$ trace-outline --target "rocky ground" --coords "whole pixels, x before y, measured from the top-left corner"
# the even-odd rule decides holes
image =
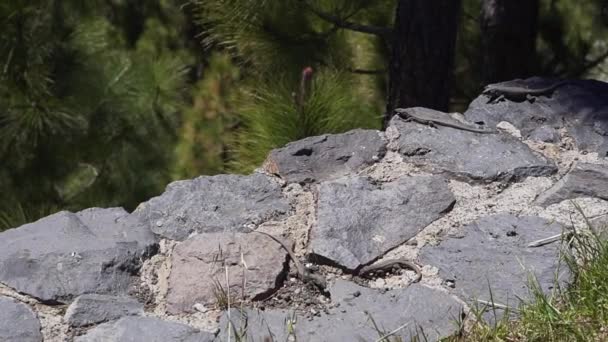
[[[77,213],[61,212],[0,234],[0,338],[10,341],[232,341],[241,333],[246,341],[283,341],[295,337],[300,341],[373,341],[391,332],[407,341],[418,335],[431,341],[460,332],[474,316],[471,311],[490,306],[497,308],[484,316],[489,321],[505,313],[504,308],[516,309],[520,300],[531,299],[528,283],[532,274],[545,293],[569,281],[571,276],[559,257],[568,247],[565,239],[535,247],[531,243],[563,233],[588,230],[587,218],[598,227],[604,226],[608,212],[607,122],[608,94],[607,85],[589,80],[560,87],[554,94],[518,102],[503,98],[491,103],[482,94],[461,117],[468,122],[499,128],[498,134],[481,134],[442,126],[432,127],[394,117],[387,131],[360,130],[303,139],[271,152],[262,168],[250,175],[223,175],[173,182],[163,194],[142,204],[131,214],[120,208],[92,208]],[[302,280],[284,247],[255,229],[285,239],[307,271],[323,277],[329,283],[324,289]],[[423,273],[419,283],[413,270],[394,268],[365,277],[359,272],[364,266],[399,258],[415,262]],[[547,80],[529,79],[528,86],[542,86]]]

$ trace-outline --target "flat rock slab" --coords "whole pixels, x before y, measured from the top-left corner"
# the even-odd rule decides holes
[[[175,314],[194,311],[193,304],[200,303],[210,307],[217,303],[217,297],[218,285],[223,291],[227,291],[229,286],[231,296],[240,298],[243,294],[248,298],[263,298],[279,286],[281,278],[285,277],[286,271],[287,253],[280,245],[269,237],[258,233],[211,233],[195,236],[180,244],[174,249],[171,261],[172,267],[169,279],[169,287],[167,295],[167,307],[169,312]],[[229,278],[227,285],[225,265],[228,269]],[[247,281],[243,292],[243,281]]]
[[[79,327],[114,320],[124,316],[133,315],[139,315],[143,314],[143,305],[136,300],[130,297],[93,294],[86,294],[76,298],[72,304],[67,309],[64,319],[70,326]]]
[[[535,203],[544,207],[567,200],[582,197],[588,197],[599,198],[604,200],[608,200],[608,166],[595,164],[582,163],[578,163],[572,170],[552,187],[543,193],[536,199]]]
[[[305,183],[318,182],[341,177],[347,174],[356,172],[363,168],[372,164],[381,159],[386,154],[386,142],[378,130],[370,130],[356,129],[346,133],[311,137],[290,143],[282,148],[272,150],[263,166],[266,172],[275,174],[289,182]]]
[[[45,302],[57,302],[64,303],[79,295],[86,293],[113,294],[122,294],[126,292],[132,276],[137,274],[143,260],[155,253],[158,247],[155,236],[142,224],[121,208],[102,209],[93,208],[74,213],[63,211],[49,216],[32,223],[0,233],[0,281],[20,292],[37,298]]]
[[[83,335],[76,338],[74,342],[104,342],[113,341],[120,342],[124,341],[133,342],[210,342],[214,340],[214,335],[180,323],[166,321],[156,318],[148,317],[126,316],[116,321],[105,323],[95,327]]]
[[[456,332],[455,320],[459,319],[463,309],[460,303],[445,292],[418,284],[402,289],[391,290],[385,292],[363,287],[344,280],[339,280],[330,288],[332,300],[340,305],[330,309],[327,313],[310,321],[296,315],[297,320],[293,328],[297,341],[323,342],[346,341],[375,341],[385,334],[405,325],[396,335],[401,337],[401,341],[411,341],[418,335],[419,340],[436,341]],[[241,315],[238,310],[232,310],[230,320],[237,331],[243,330],[246,322],[246,341],[266,341],[263,339],[272,334],[272,341],[288,341],[288,330],[286,320],[294,317],[293,313],[283,310],[274,310],[264,311],[246,310],[245,315]],[[220,321],[220,339],[227,337],[228,316],[226,313]],[[380,333],[374,328],[370,316],[381,329]]]
[[[164,193],[142,204],[135,210],[134,214],[142,218],[153,232],[168,239],[183,240],[194,232],[203,233],[226,231],[245,231],[248,224],[256,225],[272,218],[278,218],[290,211],[289,201],[282,196],[281,187],[278,183],[261,174],[254,174],[248,176],[230,175],[202,176],[192,180],[178,181],[169,184]]]
[[[359,177],[350,177],[318,184],[317,221],[311,232],[310,246],[315,255],[352,270],[372,262],[391,249],[413,237],[422,229],[449,211],[455,202],[454,196],[449,190],[446,179],[440,176],[417,176],[413,177],[404,177],[389,183],[375,184],[367,178]]]
[[[483,122],[489,125],[495,125],[502,121],[508,121],[520,130],[524,138],[537,138],[539,134],[535,131],[549,127],[554,129],[567,128],[570,136],[574,138],[576,145],[578,149],[597,153],[601,156],[606,156],[608,152],[608,84],[603,82],[592,80],[571,80],[569,84],[559,87],[551,94],[533,97],[529,100],[522,100],[506,99],[493,103],[487,103],[491,99],[485,95],[481,95],[474,100],[464,114],[467,120],[474,122]],[[504,82],[498,84],[513,85],[518,85],[530,88],[542,88],[553,84],[559,80],[536,77],[528,79]]]
[[[465,181],[472,180],[488,182],[493,181],[516,181],[531,176],[546,176],[554,173],[558,170],[555,165],[541,155],[533,151],[526,145],[513,136],[504,133],[490,134],[482,134],[438,125],[434,128],[428,125],[404,120],[397,116],[391,120],[389,129],[397,130],[398,136],[394,142],[394,147],[404,160],[422,167],[428,172],[437,173],[444,173]]]
[[[34,313],[28,306],[9,297],[0,296],[0,341],[9,342],[38,342],[42,341],[42,336],[40,331],[41,327],[38,319]]]
[[[547,293],[555,286],[555,277],[558,270],[560,241],[545,246],[532,248],[526,246],[531,242],[561,233],[563,228],[560,224],[533,216],[519,217],[508,214],[499,214],[493,216],[485,217],[474,223],[463,228],[463,237],[448,237],[437,246],[426,246],[422,248],[419,258],[420,263],[438,267],[440,277],[452,284],[457,294],[468,302],[478,300],[491,301],[490,288],[494,302],[516,307],[520,304],[519,299],[531,299],[528,280],[531,273],[535,276],[541,289]],[[560,273],[559,278],[561,282],[568,277],[566,264],[562,264],[559,269]]]

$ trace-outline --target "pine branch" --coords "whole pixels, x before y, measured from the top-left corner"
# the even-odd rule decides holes
[[[304,5],[307,9],[316,15],[320,18],[337,26],[341,28],[363,33],[375,35],[381,38],[385,39],[389,37],[392,32],[390,28],[356,23],[340,18],[329,13],[321,11],[315,8],[311,5],[305,0],[300,0],[300,3]]]

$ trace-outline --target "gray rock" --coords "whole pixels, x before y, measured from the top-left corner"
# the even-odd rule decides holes
[[[436,246],[428,245],[422,248],[419,258],[420,263],[438,267],[440,277],[452,284],[456,292],[465,300],[470,302],[478,299],[487,301],[491,301],[490,288],[494,302],[515,307],[520,303],[519,298],[526,300],[532,298],[529,292],[529,276],[534,275],[541,289],[547,293],[555,286],[555,276],[558,271],[560,242],[534,248],[526,247],[530,242],[561,233],[563,228],[560,224],[537,217],[518,217],[508,214],[499,214],[485,218],[463,228],[463,236],[449,237]],[[567,267],[564,263],[559,269],[559,279],[564,282],[568,277]]]
[[[541,142],[551,143],[555,143],[560,140],[560,136],[558,131],[554,128],[546,125],[542,125],[531,132],[528,137],[529,139]]]
[[[271,218],[279,217],[289,212],[290,208],[289,202],[282,196],[280,185],[260,173],[247,176],[231,175],[203,176],[192,180],[178,181],[169,184],[163,194],[153,198],[139,206],[134,213],[147,223],[153,232],[169,239],[184,240],[193,232],[206,233],[225,231],[246,231],[246,224],[259,224]]]
[[[453,321],[459,318],[463,310],[462,305],[447,293],[418,284],[406,288],[387,291],[381,291],[363,287],[347,281],[339,280],[331,287],[332,301],[340,305],[330,309],[327,314],[309,320],[296,316],[296,323],[293,330],[298,341],[322,342],[345,341],[375,341],[385,334],[407,324],[396,333],[404,341],[412,341],[417,336],[420,340],[437,341],[456,332],[456,326]],[[289,331],[286,320],[295,316],[293,313],[283,310],[274,310],[264,311],[246,310],[245,315],[241,315],[237,310],[232,310],[230,320],[236,331],[246,331],[246,341],[263,341],[265,337],[272,335],[274,341],[286,341]],[[220,339],[227,337],[228,315],[224,314],[220,321]],[[370,317],[375,321],[381,331],[379,333],[373,326]]]
[[[28,306],[9,297],[0,296],[0,340],[6,342],[38,342],[42,341],[40,322],[32,310]]]
[[[363,168],[372,164],[381,159],[386,154],[386,142],[380,135],[380,131],[355,129],[346,133],[311,137],[289,143],[284,147],[271,151],[263,166],[266,171],[279,176],[288,182],[309,183],[338,178],[347,174],[356,172]]]
[[[147,228],[121,208],[104,209],[93,208],[74,213],[63,211],[23,226],[0,233],[0,281],[22,293],[28,294],[45,302],[65,302],[83,293],[121,294],[126,292],[132,276],[137,274],[143,260],[156,252],[158,246],[155,237]]]
[[[166,321],[156,318],[148,317],[126,316],[116,321],[105,323],[95,327],[82,336],[76,337],[75,342],[177,342],[210,342],[214,340],[214,335],[208,332],[204,332],[184,324]]]
[[[132,298],[124,296],[116,296],[93,294],[86,294],[76,298],[72,304],[67,309],[64,319],[70,326],[77,327],[114,320],[127,315],[139,315],[143,314],[143,305]]]
[[[193,305],[199,303],[210,306],[215,305],[217,301],[217,286],[221,286],[225,292],[228,288],[226,282],[225,269],[224,265],[228,267],[230,293],[232,297],[262,298],[268,295],[279,286],[281,278],[285,277],[286,269],[287,253],[281,246],[269,237],[256,233],[243,234],[239,233],[209,233],[193,237],[176,246],[173,252],[171,261],[172,267],[168,282],[169,286],[167,296],[167,308],[170,313],[176,314],[194,311]],[[245,271],[242,259],[248,267]],[[243,291],[243,281],[247,282]]]
[[[391,249],[413,237],[426,226],[444,215],[454,204],[455,200],[447,185],[447,181],[441,176],[418,176],[414,177],[404,177],[392,182],[381,184],[373,184],[370,180],[360,177],[346,178],[322,183],[318,186],[317,221],[311,232],[310,246],[315,255],[319,256],[352,270],[375,260]]]
[[[400,133],[396,141],[396,149],[402,156],[405,161],[421,166],[426,170],[435,173],[444,173],[463,180],[498,181],[507,181],[518,180],[531,176],[547,176],[557,171],[556,166],[545,158],[514,137],[505,133],[493,134],[481,134],[439,125],[435,128],[414,122],[408,122],[395,115],[389,124]]]
[[[489,98],[482,94],[472,102],[464,115],[468,121],[482,122],[488,125],[495,125],[501,121],[508,121],[520,130],[524,138],[528,138],[536,129],[542,126],[548,126],[556,128],[567,128],[569,135],[573,137],[579,150],[599,153],[600,156],[606,156],[608,152],[608,101],[608,83],[592,80],[572,80],[570,84],[560,87],[549,96],[539,96],[530,101],[524,101],[518,102],[506,99],[495,103],[488,103]],[[509,81],[504,83],[511,84],[515,83],[530,88],[540,88],[552,84],[558,80],[534,77],[524,80]]]
[[[569,173],[556,183],[549,189],[543,193],[536,199],[535,203],[545,207],[552,204],[558,203],[565,200],[583,197],[593,197],[608,200],[608,166],[595,164],[578,163]]]

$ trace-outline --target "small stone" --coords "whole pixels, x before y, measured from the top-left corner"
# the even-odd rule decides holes
[[[156,221],[156,226],[158,227],[162,227],[163,223],[161,220],[157,220],[159,221]]]
[[[356,291],[352,294],[355,298],[360,296],[361,294],[361,292],[357,290],[358,291]]]
[[[203,304],[199,303],[195,303],[193,306],[193,307],[195,310],[200,312],[203,313],[207,312],[209,309]]]

